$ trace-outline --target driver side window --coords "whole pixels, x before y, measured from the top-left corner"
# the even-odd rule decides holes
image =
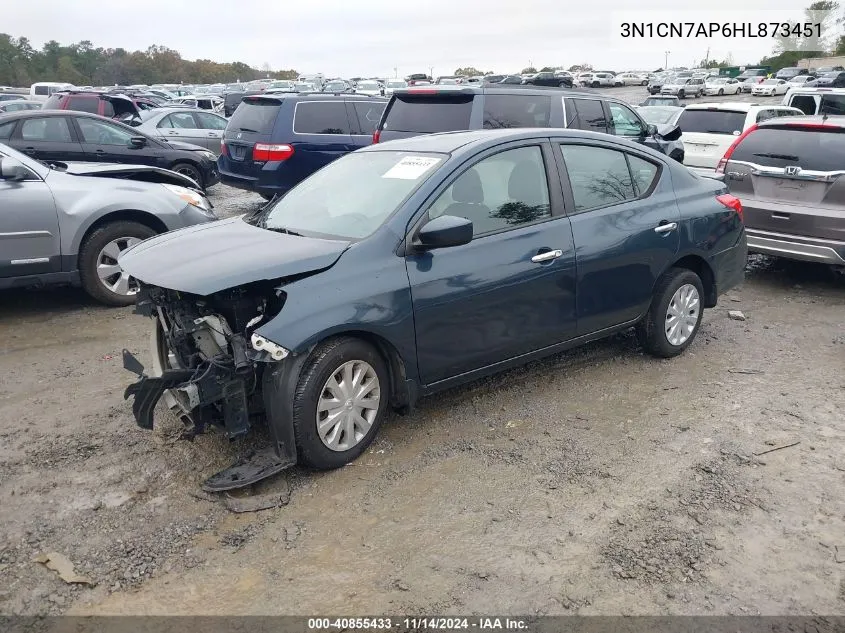
[[[616,135],[628,137],[639,137],[645,134],[645,130],[639,118],[627,107],[617,103],[611,102],[609,105],[612,119]]]
[[[77,122],[79,126],[83,142],[87,143],[109,145],[127,145],[132,137],[132,134],[118,127],[105,122],[94,119],[86,118],[77,118]]]
[[[529,146],[504,151],[484,159],[462,173],[438,198],[429,210],[429,218],[447,215],[462,217],[472,221],[474,239],[492,233],[545,219],[551,217],[548,186],[542,152],[540,146]]]

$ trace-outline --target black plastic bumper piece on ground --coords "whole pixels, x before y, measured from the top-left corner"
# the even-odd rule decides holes
[[[165,390],[169,389],[185,382],[191,378],[194,372],[190,370],[167,370],[159,377],[149,377],[143,374],[144,366],[127,350],[123,350],[124,368],[140,376],[140,380],[128,386],[124,393],[124,400],[134,395],[133,408],[133,414],[139,427],[149,430],[153,429],[153,415],[155,407]]]
[[[208,478],[202,485],[202,489],[208,492],[220,492],[248,486],[278,473],[295,464],[296,460],[278,456],[275,447],[269,447],[253,454],[244,460]]]

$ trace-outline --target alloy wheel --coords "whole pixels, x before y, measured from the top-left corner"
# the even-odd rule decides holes
[[[359,360],[354,360],[345,363],[337,368],[327,380],[324,385],[317,403],[316,423],[318,434],[324,445],[334,451],[340,452],[349,450],[362,441],[368,433],[378,414],[381,395],[379,381],[376,371],[369,363]]]
[[[668,341],[671,345],[680,346],[688,340],[697,326],[700,309],[700,299],[698,291],[693,284],[684,284],[677,289],[669,303],[665,318],[664,330]]]
[[[131,237],[125,237],[116,239],[106,244],[97,256],[96,269],[99,280],[109,291],[119,295],[127,296],[136,294],[139,289],[137,281],[126,273],[120,266],[117,261],[120,254],[131,247],[141,242],[141,238]]]

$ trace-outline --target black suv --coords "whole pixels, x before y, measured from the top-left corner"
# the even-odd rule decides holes
[[[533,127],[574,128],[622,136],[650,147],[680,161],[683,159],[683,146],[680,141],[681,131],[677,126],[667,126],[658,131],[656,126],[648,124],[625,102],[593,93],[538,87],[507,87],[499,85],[490,85],[482,87],[441,86],[426,86],[396,90],[388,103],[374,136],[374,143],[423,134],[464,130]]]
[[[572,78],[565,76],[558,76],[553,72],[540,72],[532,77],[524,80],[523,83],[532,85],[567,88],[571,88],[573,85]]]

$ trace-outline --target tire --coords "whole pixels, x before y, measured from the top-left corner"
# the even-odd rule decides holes
[[[564,88],[568,87],[566,83],[564,82],[560,82],[557,87]]]
[[[678,91],[678,95],[677,95],[679,99],[684,99],[685,97],[685,91],[682,89]]]
[[[721,87],[718,91],[718,95],[721,96],[725,95],[724,94],[724,91]]]
[[[355,459],[366,450],[377,433],[386,415],[390,390],[388,370],[385,361],[375,348],[360,339],[348,337],[340,337],[326,341],[318,346],[304,366],[293,396],[293,424],[298,454],[301,462],[315,469],[326,470],[342,467]],[[343,443],[348,442],[347,431],[338,429],[336,439],[344,438],[335,449],[330,448],[318,433],[318,401],[324,393],[331,393],[337,400],[339,393],[324,391],[330,378],[348,363],[364,361],[375,372],[379,396],[377,408],[371,420],[369,429],[350,448],[343,449]],[[345,425],[342,420],[337,427]]]
[[[199,188],[204,190],[204,185],[201,172],[195,165],[185,162],[175,163],[170,169],[181,174],[187,176],[196,182],[199,186]]]
[[[592,88],[598,88],[600,87],[600,83],[596,81],[593,81],[591,85]]]
[[[134,281],[117,271],[105,280],[101,280],[98,269],[102,256],[104,266],[116,264],[116,259],[103,250],[108,246],[116,243],[120,252],[134,243],[154,236],[158,232],[147,226],[133,221],[114,221],[98,228],[87,237],[80,248],[78,263],[82,287],[92,297],[102,303],[112,306],[126,306],[134,303],[137,286],[133,286]],[[125,281],[129,293],[116,292],[107,287],[106,283],[121,284]]]
[[[703,287],[699,276],[689,269],[672,268],[662,275],[657,281],[649,311],[636,328],[637,336],[644,350],[655,357],[670,358],[681,354],[693,341],[699,329],[703,313]],[[676,344],[670,341],[667,332],[669,316],[669,307],[680,288],[692,286],[697,294],[696,314],[694,316],[694,325],[683,340]],[[685,309],[684,313],[692,317],[690,310]]]
[[[648,81],[645,81],[641,82],[642,87],[643,86],[647,86],[648,85]]]

